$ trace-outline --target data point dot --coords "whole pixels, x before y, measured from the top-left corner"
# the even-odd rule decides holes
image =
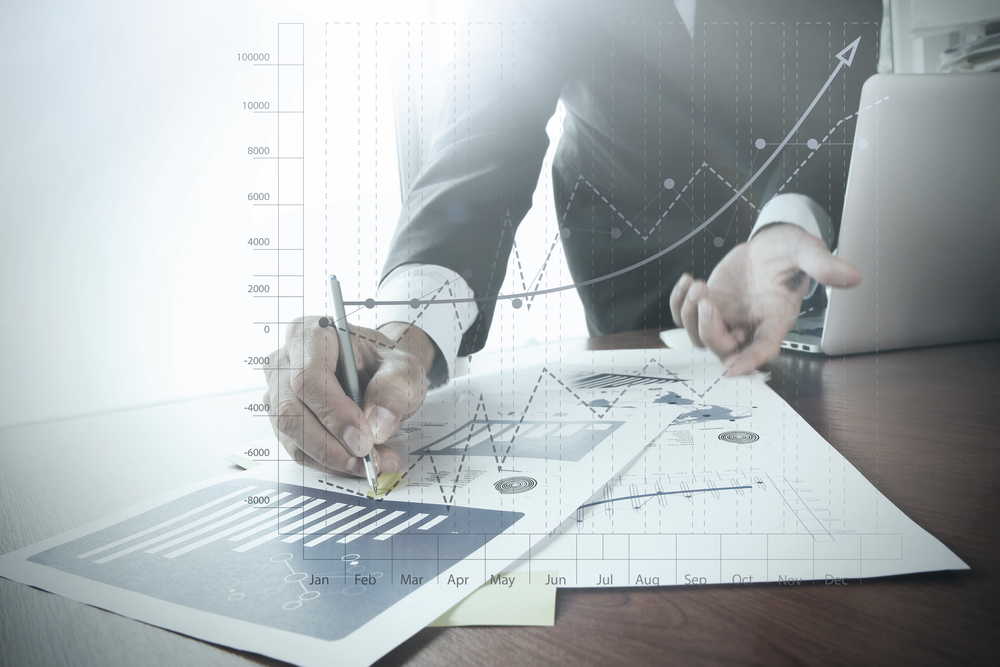
[[[415,298],[411,300],[409,306],[413,309],[417,309],[420,307],[420,303],[418,299]]]
[[[567,239],[569,238],[571,234],[571,230],[568,228],[564,227],[560,229],[560,234],[563,239]]]
[[[859,139],[857,143],[859,148],[863,149],[867,148],[869,144],[867,140],[868,139],[862,138],[860,139]]]
[[[758,138],[755,142],[755,147],[759,150],[760,150],[764,149],[766,145],[766,141],[762,138]]]
[[[673,189],[675,185],[675,181],[672,178],[668,178],[664,180],[664,187],[668,189]]]
[[[716,237],[713,241],[714,246],[718,248],[722,247],[724,243],[724,239],[721,237]]]
[[[511,303],[512,303],[513,308],[517,309],[521,308],[522,304],[522,303],[521,299],[513,299]]]
[[[375,303],[374,299],[370,298],[366,300],[364,306],[368,309],[372,309],[375,307]]]
[[[318,323],[321,328],[325,328],[329,326],[329,320],[324,317],[319,319]]]
[[[473,273],[471,269],[467,268],[463,270],[461,274],[464,279],[468,280],[472,277]]]
[[[807,142],[807,147],[811,150],[815,150],[819,147],[819,143],[816,139],[812,138],[810,138]]]
[[[621,235],[621,229],[620,229],[616,227],[612,229],[610,233],[612,238],[615,239],[619,238]]]

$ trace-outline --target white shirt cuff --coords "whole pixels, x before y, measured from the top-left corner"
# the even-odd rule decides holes
[[[413,299],[425,301],[460,299],[472,299],[475,295],[464,279],[454,271],[441,266],[421,264],[405,264],[394,269],[378,286],[376,301],[404,302],[392,305],[378,305],[373,309],[365,311],[369,328],[376,328],[392,322],[404,322],[418,327],[430,337],[442,353],[428,377],[431,387],[443,384],[453,375],[456,357],[463,335],[478,315],[478,308],[474,301],[458,303],[422,304],[415,309],[408,304]]]
[[[806,195],[795,193],[785,193],[776,196],[767,202],[761,210],[750,234],[750,239],[767,225],[778,223],[794,224],[810,234],[823,240],[829,249],[833,245],[833,225],[828,213],[817,203]],[[811,279],[809,291],[804,298],[808,299],[813,295],[817,287],[816,281]]]
[[[809,233],[823,240],[829,249],[833,245],[833,227],[829,215],[819,204],[806,195],[795,193],[784,193],[774,197],[765,204],[758,216],[750,235],[750,239],[766,225],[777,223],[786,223],[798,226]]]

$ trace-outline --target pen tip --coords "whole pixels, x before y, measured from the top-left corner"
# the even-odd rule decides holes
[[[334,274],[330,274],[329,277],[329,279],[334,280],[338,279],[336,278],[338,277]]]

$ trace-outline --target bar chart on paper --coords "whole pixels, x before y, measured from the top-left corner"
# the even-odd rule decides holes
[[[196,609],[327,640],[344,637],[423,585],[433,584],[437,575],[474,553],[524,515],[516,512],[367,499],[339,492],[241,477],[210,486],[112,526],[31,556],[30,561],[103,583]]]

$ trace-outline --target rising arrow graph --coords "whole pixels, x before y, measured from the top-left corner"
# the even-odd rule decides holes
[[[729,200],[697,227],[676,242],[645,259],[619,270],[591,279],[548,289],[492,296],[466,298],[398,301],[381,301],[370,299],[363,301],[346,301],[344,305],[373,307],[377,305],[411,305],[415,307],[420,305],[483,302],[515,299],[560,292],[602,282],[625,274],[652,262],[667,254],[696,235],[716,219],[745,193],[770,164],[774,161],[798,130],[827,90],[843,67],[850,67],[861,39],[860,36],[834,56],[838,63],[799,119],[772,153],[747,181]]]

